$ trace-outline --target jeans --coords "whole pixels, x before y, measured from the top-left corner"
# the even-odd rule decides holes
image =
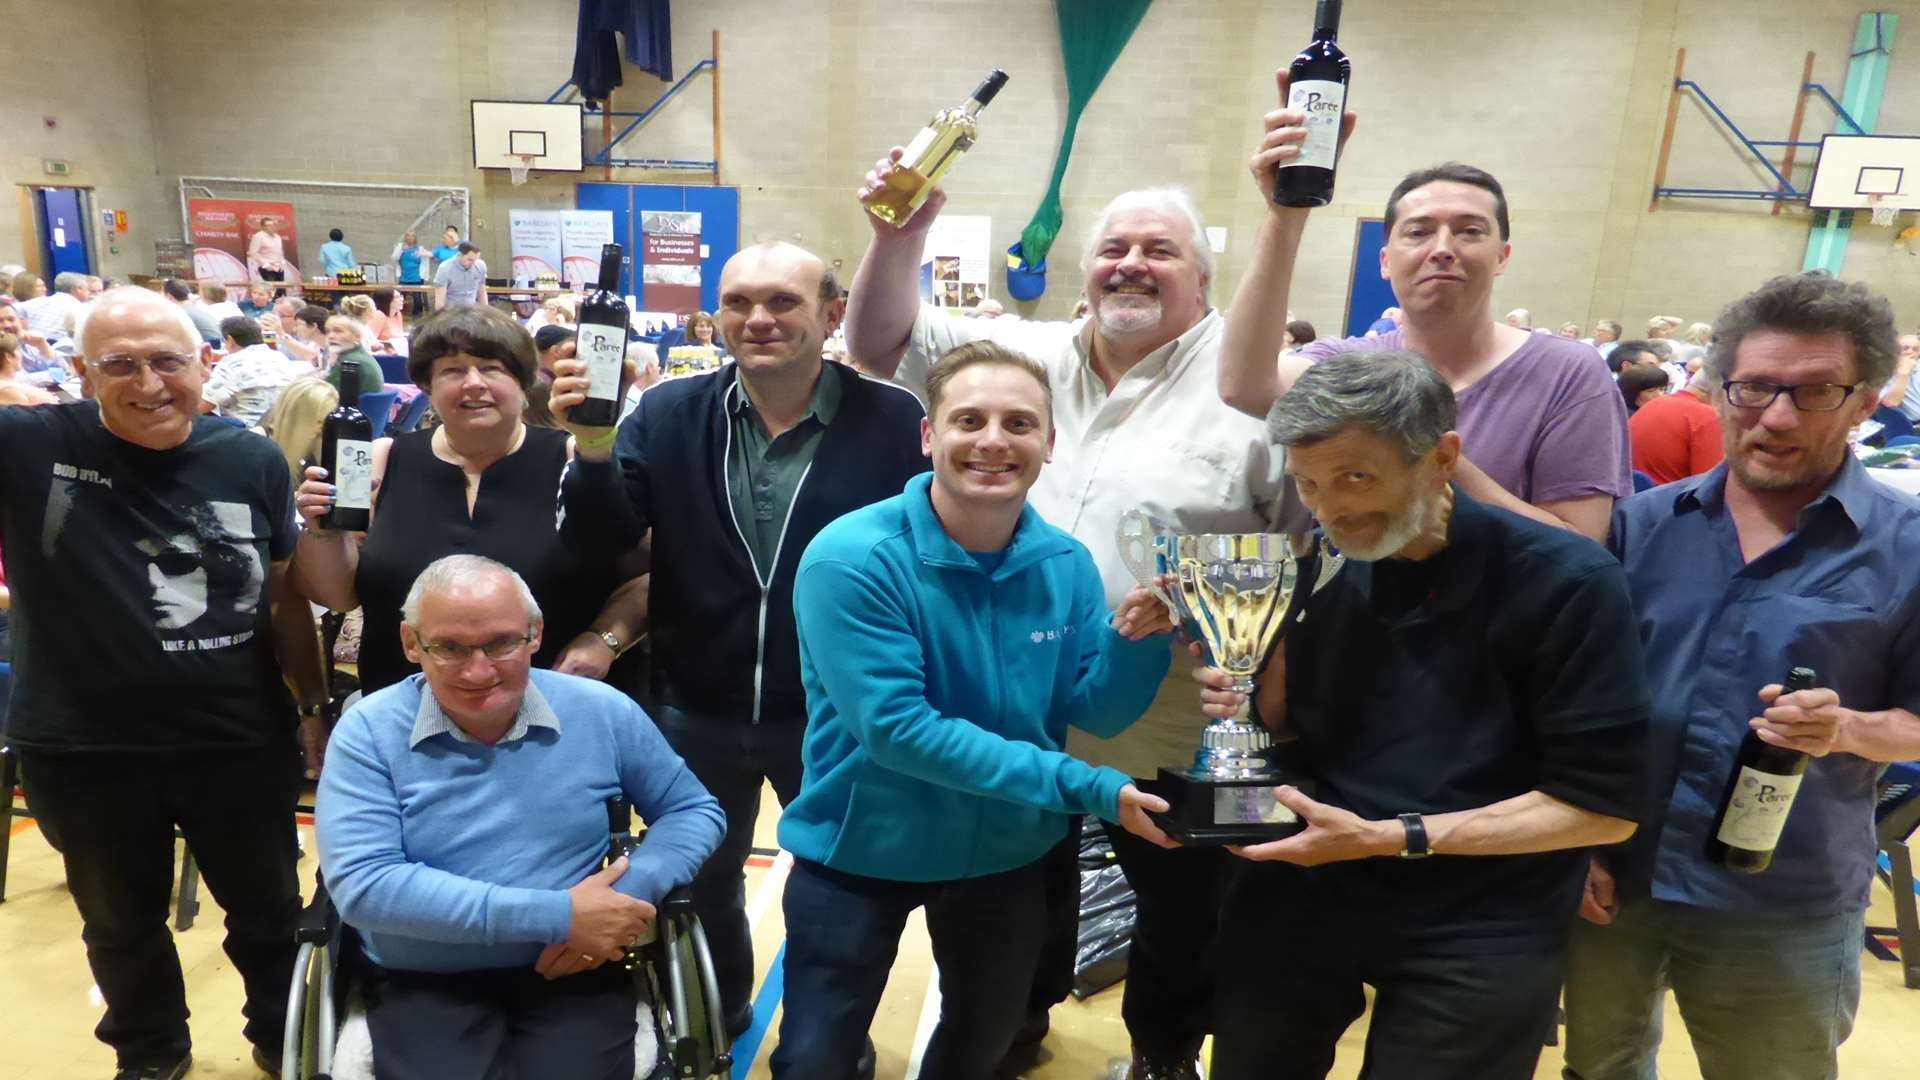
[[[719,846],[701,867],[690,886],[694,908],[704,927],[715,966],[728,1033],[735,1038],[750,1025],[754,967],[751,933],[745,909],[745,861],[751,851],[764,783],[771,783],[783,807],[798,795],[802,774],[800,748],[806,726],[801,718],[768,720],[756,725],[746,720],[691,713],[663,705],[655,707],[652,717],[666,739],[719,804],[726,818],[726,832]]]
[[[36,752],[19,749],[24,785],[36,816],[59,831],[68,885],[81,916],[88,963],[108,1009],[94,1033],[115,1050],[120,1069],[171,1064],[190,1050],[184,980],[168,925],[177,825],[209,890],[226,915],[224,949],[245,984],[244,1035],[275,1057],[282,1042],[295,950],[292,936],[299,909],[293,813],[299,779],[299,757],[288,739],[284,745],[244,752],[140,756]]]
[[[1112,823],[1102,823],[1136,898],[1135,925],[1128,953],[1127,977],[1123,989],[1122,1015],[1134,1049],[1155,1062],[1193,1061],[1210,1029],[1209,1017],[1214,991],[1214,949],[1225,877],[1238,860],[1222,847],[1162,849]]]
[[[549,981],[529,967],[446,974],[373,969],[364,983],[377,1080],[438,1080],[455,1077],[476,1080],[540,1080],[563,1077],[573,1080],[629,1080],[633,1076],[637,996],[632,974],[612,963],[571,976]]]
[[[988,1080],[1019,1029],[1045,928],[1043,861],[981,877],[939,882],[894,882],[848,874],[798,860],[785,888],[784,909],[788,929],[785,1010],[771,1064],[773,1077],[795,1080],[846,1080],[853,1077],[910,912],[923,906],[940,982],[941,1015],[923,1056],[921,1080]]]
[[[1444,937],[1402,937],[1397,926],[1371,925],[1342,911],[1324,910],[1305,897],[1297,868],[1258,864],[1233,875],[1220,916],[1211,1076],[1215,1080],[1320,1080],[1329,1074],[1340,1035],[1366,1010],[1363,983],[1376,989],[1360,1080],[1531,1080],[1553,1022],[1563,960],[1560,943],[1531,938],[1477,940],[1478,952],[1461,951]]]
[[[1566,991],[1566,1080],[1653,1080],[1662,1030],[1662,1000],[1671,987],[1705,1080],[1821,1080],[1838,1076],[1837,1048],[1850,1034],[1861,991],[1860,955],[1864,936],[1864,911],[1806,919],[1725,912],[1652,899],[1625,901],[1611,925],[1578,922],[1571,938]]]

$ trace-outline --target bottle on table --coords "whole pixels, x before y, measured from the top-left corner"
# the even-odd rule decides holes
[[[355,405],[354,395],[360,383],[359,361],[350,357],[340,359],[342,392],[339,406],[324,419],[322,431],[321,464],[335,490],[333,506],[321,517],[320,527],[328,530],[364,532],[369,528],[373,481],[372,448],[373,436],[371,420]]]
[[[861,199],[867,210],[892,225],[901,226],[925,201],[934,185],[976,141],[978,128],[977,113],[990,102],[1010,77],[1004,70],[993,69],[964,104],[937,112],[906,148],[880,188]]]
[[[1307,136],[1300,146],[1300,154],[1278,166],[1274,198],[1278,204],[1291,207],[1315,207],[1330,203],[1334,189],[1337,149],[1352,65],[1337,43],[1342,0],[1317,0],[1313,39],[1296,57],[1290,66],[1288,108],[1305,111]]]
[[[631,309],[617,292],[622,261],[622,245],[612,243],[603,245],[597,286],[588,295],[580,311],[576,342],[577,356],[586,366],[589,383],[585,401],[572,408],[569,422],[585,427],[609,427],[617,424],[628,385],[625,363]]]
[[[1809,754],[1763,742],[1754,730],[1746,732],[1726,785],[1705,852],[1709,860],[1741,873],[1759,873],[1768,868],[1810,759]],[[1816,676],[1813,668],[1793,667],[1786,678],[1782,695],[1814,687]]]

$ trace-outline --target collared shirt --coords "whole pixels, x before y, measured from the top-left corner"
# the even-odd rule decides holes
[[[336,273],[342,270],[355,268],[356,264],[351,247],[342,241],[331,240],[321,245],[320,250],[322,269],[328,273]]]
[[[831,365],[823,365],[808,405],[808,412],[792,427],[773,438],[736,373],[726,397],[730,429],[727,460],[728,493],[734,518],[763,581],[770,578],[795,493],[813,462],[822,436],[837,414],[842,394],[840,371]]]
[[[1225,322],[1216,310],[1126,372],[1110,391],[1089,363],[1093,324],[953,317],[923,305],[897,379],[924,399],[926,374],[934,361],[965,341],[989,339],[1027,354],[1047,368],[1053,392],[1056,436],[1053,457],[1029,493],[1029,502],[1048,522],[1071,533],[1091,550],[1112,608],[1136,584],[1122,557],[1116,535],[1121,514],[1138,507],[1166,528],[1182,533],[1268,532],[1304,529],[1307,519],[1284,474],[1284,452],[1270,443],[1263,422],[1224,405],[1218,394],[1219,349]],[[1140,721],[1114,738],[1100,739],[1075,728],[1069,732],[1068,751],[1093,764],[1110,765],[1135,777],[1154,777],[1158,768],[1190,765],[1205,718],[1198,709],[1189,672],[1196,661],[1177,649],[1173,667],[1154,704]]]
[[[1850,455],[1824,492],[1800,511],[1794,531],[1772,549],[1746,563],[1725,498],[1727,467],[1625,500],[1615,510],[1609,544],[1626,568],[1648,661],[1656,724],[1655,779],[1670,796],[1662,827],[1644,829],[1615,858],[1624,882],[1661,899],[1726,910],[1810,917],[1864,908],[1876,850],[1873,813],[1880,765],[1843,752],[1815,759],[1805,774],[1770,868],[1758,875],[1739,874],[1707,861],[1704,852],[1740,742],[1761,710],[1758,691],[1799,665],[1814,668],[1818,686],[1834,689],[1849,710],[1920,709],[1920,564],[1898,545],[1920,533],[1920,502],[1873,480]]]
[[[246,347],[219,360],[205,384],[202,396],[223,415],[241,420],[249,426],[257,425],[272,406],[281,391],[297,379],[315,374],[312,365],[286,358],[277,350],[264,344]]]
[[[485,286],[487,271],[485,262],[476,258],[471,267],[462,264],[457,258],[443,263],[436,272],[435,283],[446,288],[446,299],[448,304],[468,304],[477,303],[481,289]]]
[[[475,739],[450,718],[439,705],[430,685],[422,677],[419,689],[420,699],[408,743],[409,750],[417,750],[424,741],[438,735],[446,735],[459,742],[478,745],[480,741]],[[512,725],[504,736],[492,745],[498,746],[524,739],[532,727],[549,729],[557,736],[562,733],[561,721],[537,686],[529,681]]]
[[[72,314],[84,306],[83,302],[66,292],[55,292],[48,295],[21,302],[18,307],[29,328],[44,335],[55,336],[67,336],[70,332],[67,323]]]
[[[278,234],[269,233],[262,229],[253,234],[249,242],[248,250],[249,260],[256,269],[273,270],[284,270],[284,238]]]

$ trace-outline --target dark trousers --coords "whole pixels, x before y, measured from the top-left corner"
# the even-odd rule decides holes
[[[784,907],[787,929],[785,1012],[771,1063],[774,1077],[798,1080],[848,1080],[854,1076],[909,913],[923,906],[940,982],[941,1018],[925,1050],[920,1076],[925,1080],[988,1080],[1019,1028],[1045,927],[1044,876],[1039,860],[1024,867],[982,877],[930,883],[885,881],[840,872],[798,860],[785,888]]]
[[[442,974],[373,968],[364,984],[377,1080],[543,1080],[563,1077],[572,1080],[632,1080],[637,999],[632,975],[614,963],[558,980],[547,980],[530,967]]]
[[[1222,847],[1162,849],[1111,823],[1102,823],[1136,898],[1135,921],[1123,993],[1122,1015],[1134,1048],[1156,1062],[1193,1061],[1209,1029],[1214,992],[1214,954],[1225,878],[1238,860]]]
[[[81,916],[89,966],[108,1008],[95,1035],[115,1049],[121,1069],[169,1064],[190,1049],[184,981],[168,925],[177,825],[207,886],[226,915],[224,948],[246,987],[244,1036],[276,1058],[282,1041],[295,949],[292,935],[299,908],[293,837],[299,762],[290,742],[249,752],[171,756],[131,756],[20,751],[25,786],[34,814],[59,832],[69,888]]]
[[[800,749],[805,727],[801,718],[752,724],[746,720],[691,713],[659,705],[651,715],[664,736],[718,803],[726,816],[727,830],[721,843],[697,873],[690,887],[696,913],[702,921],[713,958],[729,1034],[735,1037],[750,1025],[754,968],[751,934],[745,909],[745,863],[752,846],[764,784],[770,782],[783,807],[798,795],[802,774]]]
[[[1444,952],[1396,934],[1397,928],[1344,911],[1317,910],[1295,868],[1258,865],[1234,875],[1221,915],[1213,1053],[1209,1075],[1215,1080],[1320,1080],[1331,1070],[1338,1038],[1365,1011],[1364,983],[1376,989],[1361,1080],[1531,1080],[1554,1018],[1564,966],[1564,942],[1482,940],[1474,953]]]
[[[1080,896],[1079,881],[1080,873],[1079,858],[1084,819],[1077,815],[1071,819],[1067,836],[1044,856],[1040,863],[1043,880],[1045,918],[1042,943],[1039,949],[1033,983],[1027,1003],[1028,1018],[1042,1015],[1069,996],[1073,990],[1078,949]]]

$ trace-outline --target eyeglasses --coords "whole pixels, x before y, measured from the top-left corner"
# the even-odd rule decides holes
[[[1766,409],[1782,394],[1788,394],[1795,408],[1801,411],[1821,412],[1837,410],[1862,384],[1845,384],[1823,383],[1790,385],[1748,380],[1729,380],[1724,385],[1728,400],[1733,406],[1741,408]]]
[[[504,661],[511,658],[533,639],[531,633],[500,639],[477,646],[455,642],[419,642],[420,649],[437,663],[449,666],[459,666],[469,662],[476,652],[483,652],[491,661]]]
[[[89,366],[111,377],[126,378],[135,376],[143,365],[150,368],[158,376],[165,377],[179,374],[196,361],[195,357],[172,353],[152,353],[143,358],[122,354],[113,354],[87,361]]]

